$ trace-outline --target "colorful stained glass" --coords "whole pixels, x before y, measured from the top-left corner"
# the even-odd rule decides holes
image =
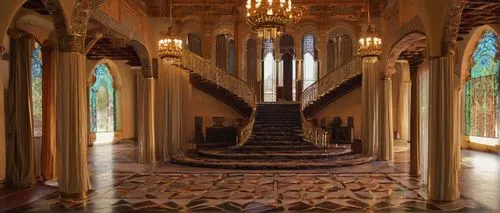
[[[486,31],[478,43],[472,56],[473,64],[471,71],[471,78],[466,82],[465,101],[465,134],[471,136],[494,138],[498,137],[497,128],[497,113],[496,108],[497,104],[498,88],[499,63],[496,57],[498,52],[497,37],[492,31]]]
[[[317,81],[318,74],[317,73],[317,65],[315,57],[315,40],[314,35],[309,34],[303,37],[303,88],[304,90],[308,87],[313,84]]]
[[[31,93],[32,101],[32,113],[33,121],[34,137],[42,137],[42,57],[41,46],[37,43],[35,43],[35,47],[32,53],[31,60],[31,85],[32,89]]]
[[[113,132],[116,128],[116,108],[115,110],[116,102],[116,94],[115,90],[113,86],[113,78],[106,64],[99,64],[94,71],[95,81],[92,85],[89,90],[90,113],[91,131],[94,132]]]

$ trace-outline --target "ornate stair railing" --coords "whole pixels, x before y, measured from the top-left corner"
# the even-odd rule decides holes
[[[362,70],[362,62],[360,58],[356,57],[354,59],[326,75],[313,84],[308,87],[302,92],[301,99],[301,106],[303,110],[310,105],[323,96],[339,87],[345,82],[361,74]]]
[[[231,74],[217,67],[209,60],[201,57],[189,51],[184,50],[182,58],[172,62],[172,64],[176,65],[195,73],[199,75],[206,80],[210,81],[218,87],[221,87],[241,98],[252,108],[252,113],[238,130],[238,146],[245,144],[251,135],[253,130],[253,126],[255,119],[255,109],[256,105],[254,92],[252,88],[245,82]]]
[[[207,80],[212,82],[212,83],[229,91],[241,98],[250,106],[255,107],[255,97],[253,89],[244,81],[225,71],[217,67],[209,60],[201,57],[189,51],[184,50],[183,54],[182,59],[178,60],[180,63],[173,62],[174,65],[177,65],[198,74]]]
[[[313,84],[308,87],[302,92],[301,99],[301,111],[302,127],[304,136],[304,140],[313,144],[318,147],[328,149],[329,143],[329,137],[328,132],[318,127],[316,127],[309,121],[308,121],[304,115],[304,109],[309,106],[322,97],[339,87],[344,83],[352,79],[361,74],[362,70],[361,58],[354,58],[353,60],[331,72],[326,75]]]
[[[301,111],[302,130],[303,132],[303,139],[308,142],[311,143],[317,147],[326,149],[327,151],[329,144],[329,137],[328,132],[318,127],[316,127],[307,120]]]

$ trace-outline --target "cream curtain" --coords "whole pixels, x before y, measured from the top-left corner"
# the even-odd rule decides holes
[[[138,97],[139,101],[138,108],[138,145],[139,143],[138,152],[138,159],[139,163],[151,164],[156,162],[155,145],[155,124],[154,122],[159,119],[155,119],[154,105],[155,97],[155,79],[151,78],[145,78],[141,76],[138,76]]]
[[[11,37],[10,49],[11,49],[9,86],[7,90],[6,99],[6,124],[7,164],[7,176],[13,186],[20,188],[30,186],[36,182],[35,169],[35,157],[33,135],[31,89],[31,52],[34,47],[34,41],[27,35],[21,32],[12,29],[9,33]]]
[[[379,135],[378,128],[379,124],[378,109],[378,86],[379,82],[377,78],[378,78],[379,74],[376,68],[377,63],[377,59],[372,57],[363,58],[362,83],[362,148],[362,153],[369,156],[377,154],[378,148]]]
[[[183,69],[172,65],[165,61],[161,61],[162,71],[159,75],[157,93],[157,103],[156,118],[158,118],[156,133],[157,133],[157,141],[158,155],[162,161],[168,161],[173,155],[181,153],[186,149],[188,140],[190,138],[188,126],[191,122],[189,120],[189,102],[190,90],[189,73]]]
[[[55,81],[56,63],[56,55],[57,51],[54,44],[44,44],[42,52],[43,62],[42,82],[43,96],[43,119],[41,157],[41,174],[44,180],[51,180],[56,178],[57,167],[55,158],[56,158],[56,143],[55,139],[56,135],[56,126],[55,95]]]
[[[381,95],[383,101],[382,106],[380,109],[381,114],[380,127],[380,138],[378,154],[378,160],[393,160],[394,156],[394,146],[392,134],[393,130],[392,121],[392,82],[390,77],[386,77],[382,82],[383,86],[382,87],[384,91]]]
[[[457,200],[460,196],[458,185],[459,179],[460,147],[460,138],[457,138],[455,126],[460,125],[457,114],[458,103],[455,99],[459,96],[452,84],[452,80],[454,76],[453,61],[452,57],[436,57],[429,60],[429,101],[428,128],[429,132],[428,153],[428,195],[430,200],[449,201]]]
[[[88,110],[86,97],[87,91],[85,69],[85,59],[83,54],[72,52],[59,52],[57,61],[58,63],[56,71],[57,79],[56,94],[57,92],[56,107],[56,115],[58,119],[56,123],[56,142],[57,152],[56,154],[58,167],[57,172],[59,191],[66,194],[80,194],[86,192],[90,187],[89,174],[87,164],[88,117]]]

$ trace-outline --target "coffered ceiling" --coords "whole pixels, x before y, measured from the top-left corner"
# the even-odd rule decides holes
[[[367,13],[367,0],[293,0],[293,4],[296,6],[302,6],[306,8],[306,12],[305,16],[310,18],[329,19],[336,18],[354,21],[363,20]],[[192,15],[197,15],[207,17],[229,15],[238,16],[244,9],[246,0],[172,0],[173,8],[173,16],[177,18]],[[170,0],[144,0],[149,15],[155,17],[165,17],[169,16],[169,12]],[[377,3],[385,0],[375,0]]]

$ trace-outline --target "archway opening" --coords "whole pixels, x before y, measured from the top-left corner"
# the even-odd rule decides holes
[[[500,65],[497,56],[498,52],[497,45],[497,35],[492,31],[486,29],[480,38],[471,57],[472,66],[469,72],[469,77],[465,85],[465,135],[468,136],[470,141],[476,143],[492,146],[499,145],[498,136],[498,105],[497,100],[499,93],[499,84],[498,80]]]
[[[315,83],[318,79],[318,69],[316,57],[317,56],[316,51],[316,43],[314,35],[310,34],[304,36],[302,43],[303,49],[303,88],[304,90],[311,85]]]
[[[113,81],[113,77],[110,72],[109,67],[105,64],[98,64],[93,72],[93,77],[96,79],[89,89],[90,116],[91,128],[91,132],[95,133],[96,139],[94,143],[98,144],[103,143],[111,143],[114,139],[114,134],[117,124],[116,108],[117,104],[117,92],[114,87]]]
[[[263,54],[264,58],[263,63],[264,63],[263,76],[263,92],[264,102],[276,102],[277,100],[276,88],[277,84],[275,60],[273,54],[274,50],[272,41],[266,40],[264,42]]]

